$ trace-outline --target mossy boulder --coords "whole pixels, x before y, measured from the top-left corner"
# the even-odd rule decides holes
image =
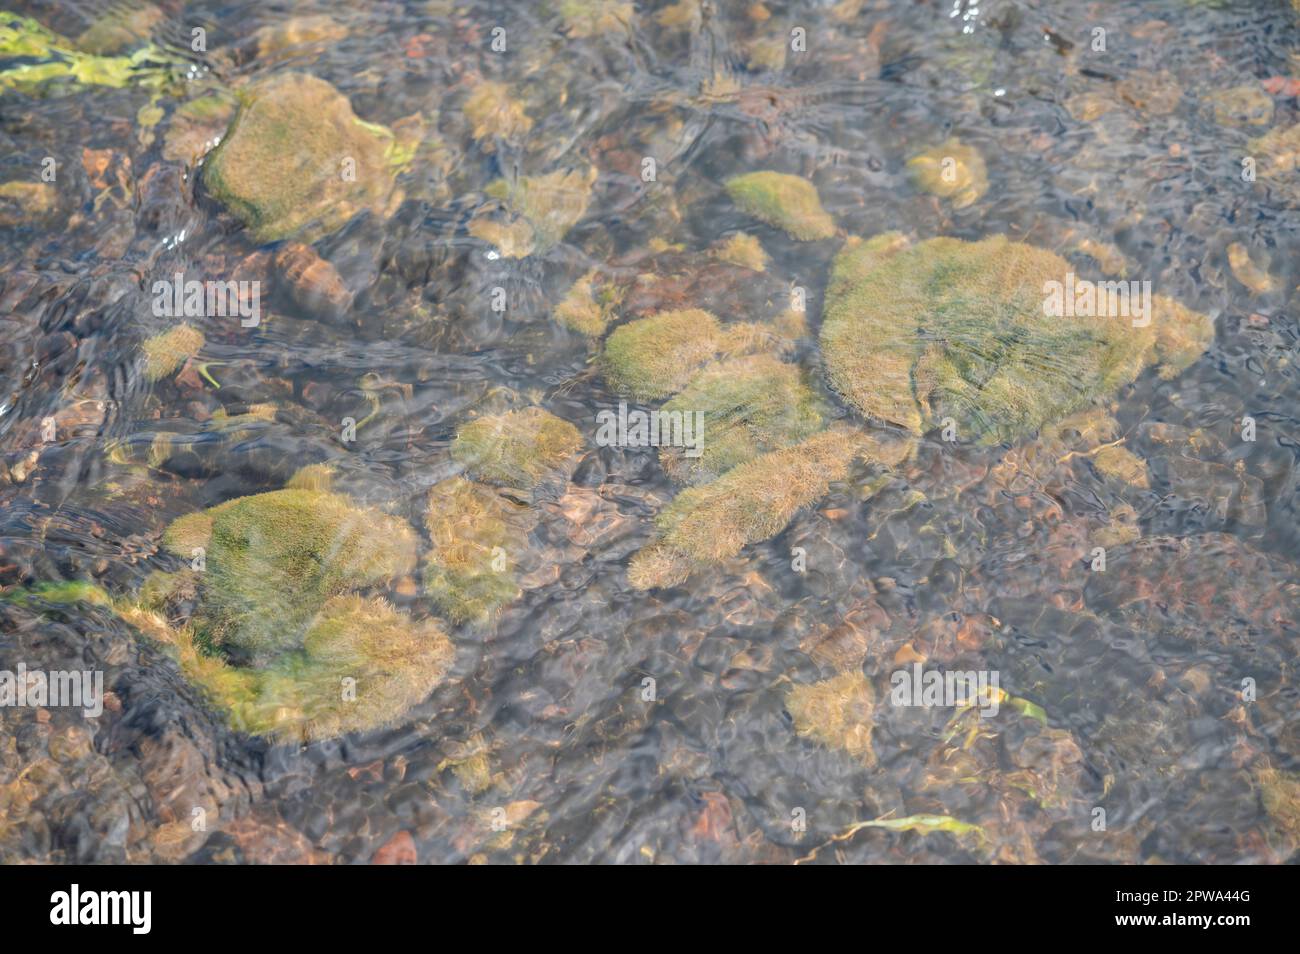
[[[575,455],[582,445],[582,437],[574,425],[537,406],[495,415],[486,415],[461,426],[451,447],[452,457],[476,479],[507,487],[532,489],[548,474],[554,472]]]
[[[164,533],[164,548],[192,563],[181,571],[151,574],[134,605],[117,607],[122,616],[147,634],[172,647],[185,674],[202,688],[238,730],[302,740],[373,728],[393,721],[432,690],[452,664],[454,649],[436,620],[415,621],[368,592],[413,572],[416,560],[415,532],[403,521],[328,492],[300,487],[239,498],[175,520]],[[173,626],[179,606],[189,618]]]
[[[830,384],[866,417],[918,433],[951,417],[960,437],[989,443],[1017,439],[1117,391],[1149,366],[1158,365],[1162,377],[1176,375],[1204,351],[1213,336],[1213,321],[1162,296],[1151,296],[1149,319],[1110,316],[1068,317],[1053,315],[1047,305],[1051,283],[1064,284],[1073,267],[1056,254],[998,236],[974,242],[938,237],[904,248],[896,235],[865,241],[851,239],[834,262],[820,339]]]
[[[456,476],[431,487],[426,521],[433,547],[425,571],[426,593],[453,622],[482,622],[494,615],[501,607],[517,599],[521,592],[515,578],[515,565],[527,533],[525,508],[501,495],[494,488]]]
[[[761,454],[797,443],[823,428],[821,404],[797,367],[764,353],[726,360],[709,365],[692,378],[689,384],[660,409],[667,414],[702,414],[703,436],[698,456],[688,456],[685,448],[665,448],[660,455],[666,473],[681,483],[702,484]]]
[[[359,120],[346,97],[324,80],[302,73],[282,73],[260,81],[242,93],[240,108],[229,132],[205,165],[204,181],[210,193],[246,224],[257,241],[268,242],[294,237],[306,243],[334,231],[362,211],[385,213],[393,193],[395,177],[405,151],[388,128]]]
[[[762,171],[734,177],[725,183],[726,191],[738,208],[765,223],[785,231],[795,239],[803,241],[813,241],[832,237],[836,231],[834,221],[822,206],[815,185],[802,177],[770,171]]]

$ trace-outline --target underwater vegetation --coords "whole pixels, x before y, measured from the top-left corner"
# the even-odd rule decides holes
[[[383,215],[392,197],[396,173],[410,158],[410,145],[399,141],[389,128],[359,120],[347,98],[325,81],[308,74],[281,73],[239,91],[240,106],[229,131],[204,167],[204,181],[211,194],[240,218],[259,242],[295,237],[306,243],[334,230],[364,209]]]
[[[770,171],[744,174],[728,180],[725,185],[727,193],[742,211],[767,224],[784,231],[797,240],[812,241],[830,238],[835,234],[835,222],[823,208],[815,187],[811,182],[798,176]]]
[[[163,537],[167,550],[192,564],[189,569],[153,575],[141,590],[139,607],[128,611],[131,621],[176,650],[182,670],[244,731],[310,739],[379,726],[398,718],[409,706],[426,697],[451,665],[452,646],[436,620],[415,621],[368,591],[391,584],[416,569],[416,537],[405,522],[330,491],[292,486],[235,500],[174,520]],[[176,626],[168,610],[183,596],[193,612]]]
[[[514,555],[522,547],[531,521],[525,507],[497,492],[494,488],[457,476],[434,486],[429,492],[426,522],[432,545],[424,573],[425,590],[437,606],[454,622],[480,622],[489,619],[499,608],[516,600],[521,592],[514,575]]]
[[[1063,283],[1072,266],[1054,253],[998,236],[974,242],[936,237],[902,249],[893,237],[848,241],[833,265],[821,343],[831,386],[867,418],[918,433],[951,417],[960,433],[984,442],[1013,441],[1132,382],[1145,367],[1157,366],[1162,377],[1174,376],[1199,356],[1214,335],[1211,320],[1163,296],[1153,296],[1148,323],[1126,316],[1066,317],[1049,314],[1045,306],[1047,284]]]
[[[183,61],[151,44],[144,45],[129,54],[115,55],[148,32],[151,21],[161,14],[154,7],[152,16],[145,7],[123,20],[115,16],[106,17],[91,27],[75,42],[50,31],[34,19],[0,9],[0,58],[26,61],[0,70],[0,89],[13,89],[45,95],[67,94],[85,87],[101,86],[120,88],[132,83],[159,89],[171,84]]]
[[[488,483],[531,490],[547,474],[556,470],[582,447],[582,438],[575,426],[538,407],[531,407],[496,415],[484,415],[461,426],[451,446],[452,457],[474,478]]]

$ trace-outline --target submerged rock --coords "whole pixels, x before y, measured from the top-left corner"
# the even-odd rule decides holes
[[[1282,633],[1300,634],[1300,585],[1295,567],[1275,557],[1253,549],[1230,534],[1208,533],[1189,537],[1151,537],[1109,553],[1107,571],[1089,574],[1084,593],[1088,609],[1131,626],[1135,631],[1164,635],[1179,641],[1198,641],[1213,636],[1222,643],[1253,644],[1257,639]]]
[[[245,92],[232,128],[205,165],[204,180],[210,192],[248,226],[256,241],[267,242],[293,237],[308,243],[337,229],[362,210],[382,215],[389,205],[402,152],[391,130],[362,120],[355,115],[347,98],[327,82],[306,74],[282,73],[257,83]]]
[[[582,447],[582,437],[574,425],[536,406],[520,410],[477,418],[461,427],[451,447],[452,457],[476,479],[507,487],[531,489],[547,474],[556,471]]]
[[[865,416],[918,433],[951,417],[961,437],[989,443],[1019,438],[1131,383],[1146,366],[1159,364],[1161,376],[1172,377],[1203,353],[1213,335],[1213,321],[1162,296],[1153,296],[1144,324],[1134,300],[1132,316],[1069,317],[1052,313],[1049,288],[1064,288],[1072,266],[1056,254],[997,236],[973,242],[937,237],[904,249],[894,236],[848,241],[834,264],[820,340],[831,385]]]
[[[954,208],[961,209],[981,199],[988,189],[987,173],[983,158],[975,148],[964,145],[952,137],[940,145],[908,159],[907,170],[916,188],[934,195],[952,200]]]
[[[472,125],[471,134],[475,140],[483,142],[487,152],[494,152],[493,139],[517,140],[532,128],[533,121],[526,113],[522,104],[512,98],[507,84],[484,80],[476,86],[467,99],[463,107],[463,112]]]
[[[54,185],[42,182],[13,181],[0,184],[0,227],[13,227],[29,224],[39,224],[48,219],[58,206],[58,193]]]
[[[803,241],[822,240],[835,235],[835,222],[822,206],[815,187],[811,182],[798,176],[770,171],[762,171],[734,177],[726,182],[727,193],[742,211],[774,227],[784,230],[794,238]]]
[[[114,11],[100,16],[80,36],[77,41],[78,47],[86,52],[101,55],[118,53],[147,38],[152,30],[164,17],[162,10],[151,4],[145,4],[124,12]]]
[[[1258,160],[1258,179],[1267,184],[1289,206],[1300,205],[1300,187],[1297,183],[1296,171],[1300,166],[1300,123],[1287,127],[1275,127],[1261,137],[1250,140],[1247,147],[1247,155]]]
[[[727,334],[714,316],[700,308],[664,312],[620,326],[607,339],[602,360],[606,379],[612,389],[637,400],[663,399],[684,387],[698,370],[715,358],[726,346]]]

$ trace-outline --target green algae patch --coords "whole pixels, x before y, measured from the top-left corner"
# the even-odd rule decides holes
[[[1292,843],[1300,844],[1300,776],[1280,772],[1266,763],[1255,771],[1255,779],[1260,788],[1261,800],[1267,814]]]
[[[792,717],[796,734],[829,748],[841,749],[866,766],[876,764],[872,743],[875,697],[871,684],[860,671],[852,671],[812,684],[794,686],[786,695],[785,707]]]
[[[133,83],[153,87],[161,87],[168,84],[182,61],[151,44],[146,44],[128,55],[101,55],[93,50],[78,48],[78,44],[47,29],[34,19],[0,10],[0,61],[19,60],[24,62],[0,70],[0,90],[13,89],[28,93],[74,92],[79,88],[94,86],[121,88]],[[101,49],[92,36],[90,45]]]
[[[72,580],[70,581],[44,581],[27,588],[0,592],[0,602],[26,607],[38,603],[57,605],[65,605],[82,602],[93,605],[112,606],[112,599],[101,587],[88,581]]]
[[[615,311],[623,297],[620,289],[613,285],[601,285],[597,271],[592,270],[577,280],[554,311],[554,317],[562,326],[589,337],[600,337],[615,316]]]
[[[390,129],[360,120],[346,98],[327,82],[306,74],[282,73],[262,81],[245,91],[232,128],[205,165],[204,181],[211,194],[244,222],[259,243],[294,237],[308,243],[339,228],[359,212],[385,213],[404,152]]]
[[[464,103],[463,112],[471,124],[471,134],[476,141],[484,144],[486,152],[493,152],[492,140],[499,138],[516,142],[531,130],[534,122],[527,114],[522,103],[511,97],[509,87],[503,83],[484,80],[475,87]]]
[[[937,237],[903,249],[893,241],[871,251],[870,243],[848,243],[833,266],[821,342],[830,385],[865,416],[918,433],[951,417],[960,438],[991,442],[1014,440],[1115,393],[1148,366],[1158,365],[1162,377],[1172,377],[1201,355],[1213,336],[1212,320],[1162,296],[1151,296],[1149,316],[1068,316],[1052,313],[1049,290],[1066,282],[1072,266],[1054,253],[996,236],[976,242]]]
[[[833,482],[844,480],[854,459],[861,456],[877,457],[877,444],[866,435],[847,427],[836,427],[815,435],[794,446],[766,453],[735,467],[712,482],[683,490],[657,517],[658,539],[635,555],[629,568],[629,583],[637,589],[679,585],[694,571],[714,566],[737,555],[746,545],[766,540],[781,532],[797,512],[825,496]]]
[[[742,267],[761,272],[766,270],[768,258],[758,237],[738,232],[717,246],[714,253],[719,260]]]
[[[197,354],[204,344],[204,334],[189,324],[180,324],[168,331],[147,339],[142,346],[145,357],[145,379],[151,382],[157,382],[171,376],[190,358]]]
[[[303,636],[322,605],[333,596],[390,582],[414,570],[416,559],[414,531],[402,521],[374,509],[362,507],[339,495],[303,489],[285,489],[232,500],[210,509],[205,515],[183,518],[165,531],[164,543],[167,549],[189,560],[195,547],[204,547],[206,564],[193,621],[197,635],[215,649],[238,661],[258,663],[266,658],[301,647]]]
[[[822,206],[815,185],[802,177],[770,171],[762,171],[735,177],[726,182],[725,187],[728,194],[740,210],[769,225],[783,230],[797,240],[811,241],[829,238],[836,234],[834,221]]]
[[[695,373],[716,356],[724,341],[724,333],[718,320],[711,314],[700,309],[683,309],[660,313],[619,326],[607,339],[602,359],[606,379],[613,391],[640,400],[652,400],[665,398],[684,387]]]
[[[306,630],[300,648],[284,652],[260,667],[236,666],[214,651],[190,626],[172,627],[161,614],[140,606],[121,608],[121,617],[174,652],[183,673],[227,716],[233,729],[295,741],[306,741],[376,728],[397,721],[408,708],[424,699],[445,676],[454,658],[454,648],[437,620],[414,621],[379,599],[353,595],[336,596],[325,603]]]
[[[50,183],[13,181],[0,184],[0,227],[13,227],[28,224],[38,224],[47,220],[58,207],[58,190]]]
[[[689,456],[684,448],[665,448],[660,455],[665,471],[678,483],[702,484],[765,452],[796,444],[821,429],[823,421],[819,400],[802,377],[799,369],[768,354],[758,354],[726,360],[708,366],[693,377],[688,385],[660,409],[667,415],[702,414],[703,434],[698,456]]]
[[[403,521],[328,492],[297,487],[240,498],[176,519],[164,532],[164,548],[192,563],[183,571],[151,574],[133,604],[117,607],[121,617],[173,649],[184,674],[201,688],[239,731],[305,740],[378,727],[393,721],[432,690],[452,664],[453,648],[436,620],[417,621],[362,591],[385,586],[415,570],[416,533]],[[178,603],[193,603],[193,614],[181,626],[170,625],[168,609]]]
[[[625,33],[635,14],[635,4],[622,0],[559,0],[558,11],[564,26],[565,33],[572,38],[585,39],[609,33]]]
[[[432,545],[425,572],[425,587],[428,595],[453,622],[481,622],[490,618],[503,606],[518,598],[521,591],[515,579],[515,554],[523,546],[526,529],[520,520],[522,507],[504,498],[492,488],[457,476],[431,487],[426,522]]]
[[[537,406],[497,415],[486,415],[461,426],[451,447],[452,457],[475,479],[507,487],[531,489],[548,474],[556,471],[582,447],[582,438],[575,426]]]
[[[560,242],[571,228],[586,212],[597,175],[594,165],[585,170],[557,171],[545,175],[520,177],[512,181],[499,179],[489,184],[485,191],[488,195],[505,203],[509,209],[528,223],[535,239],[535,252],[545,252]]]
[[[988,190],[987,172],[983,158],[975,148],[964,145],[953,137],[940,145],[917,155],[907,161],[907,171],[913,184],[917,189],[952,201],[954,209],[964,208],[979,200]]]
[[[100,16],[77,38],[77,46],[85,52],[100,55],[117,54],[147,39],[151,31],[165,18],[162,10],[151,4],[133,7],[125,12],[115,11]]]

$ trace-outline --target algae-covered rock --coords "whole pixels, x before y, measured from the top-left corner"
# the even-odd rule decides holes
[[[188,324],[180,324],[169,330],[146,340],[142,346],[146,359],[145,372],[146,381],[156,382],[172,375],[191,357],[197,354],[204,344],[204,335],[200,330]]]
[[[931,194],[952,200],[953,208],[964,208],[979,200],[988,190],[987,173],[983,158],[975,148],[963,144],[955,138],[951,138],[940,145],[912,157],[907,163],[907,171],[915,187]]]
[[[133,7],[125,12],[117,10],[101,15],[78,37],[77,46],[88,53],[104,55],[118,53],[147,38],[152,30],[164,17],[162,10],[150,3]]]
[[[614,285],[601,283],[597,273],[594,269],[577,280],[554,310],[554,317],[562,326],[590,337],[601,336],[614,317],[614,312],[622,298],[622,290]]]
[[[329,45],[338,43],[348,36],[348,28],[328,15],[318,15],[297,16],[259,28],[254,35],[259,57],[270,60],[293,54],[319,51]]]
[[[636,589],[678,585],[694,570],[709,567],[738,554],[746,545],[766,540],[781,532],[797,512],[824,496],[833,482],[845,479],[853,459],[863,455],[880,458],[879,446],[868,436],[851,428],[836,427],[813,436],[796,445],[764,454],[734,468],[712,482],[684,490],[657,516],[658,539],[634,557],[629,570],[629,582]]]
[[[1274,112],[1274,101],[1260,86],[1251,84],[1213,91],[1205,98],[1211,107],[1216,122],[1227,126],[1268,125],[1272,120]]]
[[[769,355],[761,354],[727,360],[708,366],[660,410],[667,414],[702,414],[703,431],[699,456],[688,456],[684,448],[666,448],[660,453],[664,468],[677,482],[704,483],[763,453],[797,443],[821,429],[823,420],[818,398],[802,378],[800,370]]]
[[[718,245],[715,251],[716,256],[723,261],[760,272],[765,271],[767,264],[767,256],[758,237],[742,233],[737,233]]]
[[[664,312],[619,326],[607,339],[602,362],[607,381],[613,390],[638,400],[652,400],[664,398],[684,387],[696,372],[715,357],[725,347],[726,333],[714,315],[699,309],[684,309]]]
[[[1283,833],[1294,843],[1300,843],[1300,776],[1281,772],[1266,763],[1255,771],[1255,777],[1260,789],[1261,800],[1268,815]]]
[[[864,415],[918,433],[951,417],[961,438],[991,442],[1013,440],[1084,407],[1133,381],[1146,366],[1158,364],[1163,377],[1177,374],[1203,352],[1214,334],[1212,320],[1161,296],[1150,296],[1144,306],[1141,292],[1121,283],[1078,283],[1079,294],[1089,285],[1093,299],[1079,299],[1079,314],[1065,315],[1056,300],[1073,275],[1070,264],[1055,254],[997,236],[974,242],[938,237],[904,249],[895,242],[848,242],[834,264],[820,340],[831,385]]]
[[[206,564],[193,623],[200,640],[233,661],[259,663],[272,656],[301,648],[305,633],[328,598],[393,580],[415,569],[415,533],[403,521],[373,509],[360,507],[340,495],[303,489],[286,489],[232,500],[172,525],[163,537],[168,549],[189,560],[194,546],[204,547]]]
[[[847,672],[813,684],[795,686],[786,694],[785,705],[793,720],[796,733],[827,747],[842,749],[852,757],[868,766],[876,764],[872,745],[872,734],[874,727],[874,692],[870,683],[860,671]]]
[[[558,8],[566,33],[573,38],[584,39],[607,33],[625,32],[631,23],[635,12],[635,4],[623,0],[560,0]]]
[[[362,590],[390,583],[415,569],[415,533],[405,522],[332,493],[301,486],[232,500],[174,521],[164,533],[164,547],[192,564],[178,573],[155,573],[144,583],[136,606],[119,608],[125,619],[176,650],[182,670],[228,715],[235,729],[307,739],[372,728],[392,721],[430,692],[451,665],[453,648],[435,620],[415,621]],[[166,621],[177,601],[194,605],[190,619],[178,627]]]
[[[585,214],[597,175],[596,167],[589,167],[585,170],[557,171],[542,176],[520,177],[512,181],[501,179],[494,181],[486,189],[487,194],[503,202],[530,225],[536,239],[536,251],[544,252],[560,242],[568,231]]]
[[[451,447],[452,457],[476,479],[508,487],[531,489],[546,475],[557,470],[582,447],[582,437],[575,426],[539,407],[530,408],[477,418],[461,427]]]
[[[244,93],[233,126],[205,165],[204,180],[210,192],[248,226],[256,240],[266,242],[295,237],[307,243],[335,230],[364,209],[381,215],[388,206],[402,152],[391,130],[361,120],[354,113],[348,99],[327,82],[306,74],[282,73],[256,83]]]
[[[471,235],[494,246],[503,258],[525,258],[532,254],[536,246],[533,228],[524,218],[518,217],[506,222],[495,218],[475,217],[467,227]]]
[[[0,227],[13,227],[28,224],[38,224],[46,220],[58,207],[58,191],[51,183],[14,181],[0,184]]]
[[[517,553],[524,543],[525,526],[522,521],[522,507],[497,493],[493,488],[458,477],[441,482],[431,488],[426,521],[433,547],[425,570],[425,584],[428,595],[449,618],[456,622],[486,620],[501,607],[517,599],[521,593],[514,574]]]
[[[784,230],[794,238],[803,241],[822,240],[835,235],[835,222],[823,208],[814,185],[802,177],[770,171],[763,171],[737,176],[727,181],[725,185],[728,195],[742,211],[774,227]]]
[[[1250,140],[1247,147],[1247,156],[1256,160],[1258,179],[1273,188],[1282,200],[1291,206],[1300,205],[1300,186],[1296,174],[1300,166],[1300,123],[1286,127],[1275,127],[1261,137]]]
[[[176,108],[172,115],[164,140],[163,155],[167,160],[193,163],[216,147],[229,126],[237,104],[233,97],[223,92],[214,91],[187,101]]]
[[[466,100],[462,110],[472,126],[473,139],[484,142],[486,151],[493,151],[491,140],[498,137],[508,140],[517,140],[532,128],[533,122],[524,109],[523,104],[512,98],[507,84],[491,81],[483,81],[477,85]]]

